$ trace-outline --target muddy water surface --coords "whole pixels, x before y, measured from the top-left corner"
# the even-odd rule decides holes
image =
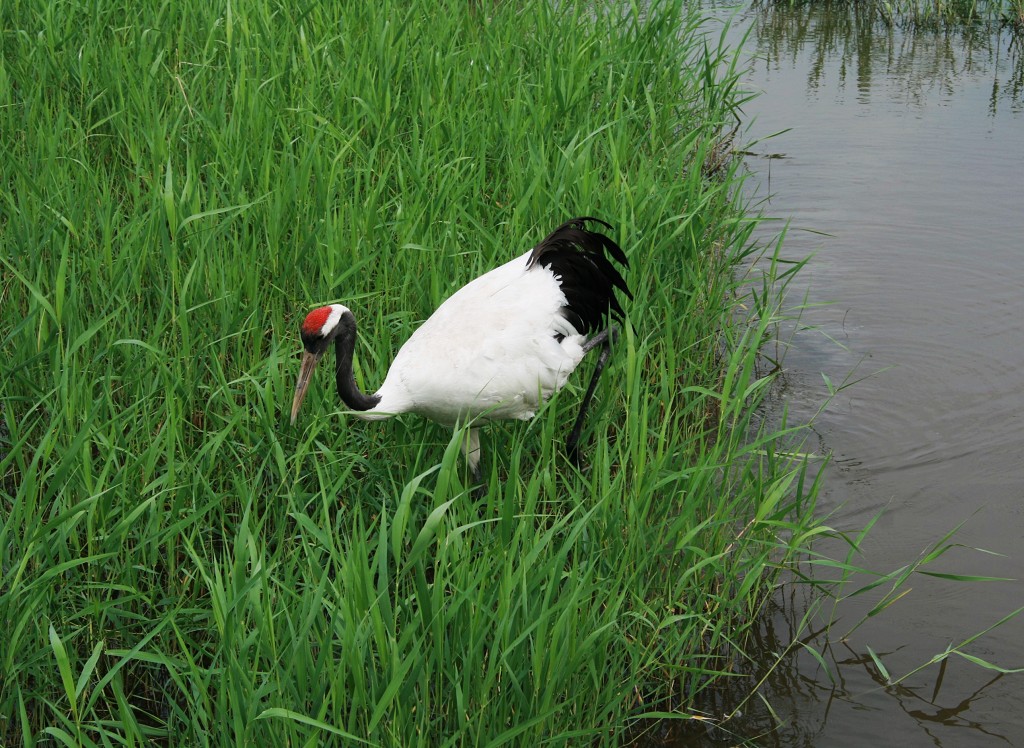
[[[796,332],[785,360],[786,377],[777,394],[797,418],[810,418],[828,394],[821,373],[835,383],[864,378],[838,393],[816,422],[809,448],[832,456],[821,505],[835,527],[856,531],[883,510],[858,562],[882,572],[902,567],[962,522],[954,540],[969,548],[952,549],[928,569],[949,574],[1009,577],[1017,581],[969,583],[917,575],[907,595],[826,652],[835,683],[809,654],[786,659],[765,690],[783,725],[756,741],[762,745],[853,746],[1024,746],[1024,674],[1002,676],[955,657],[890,687],[869,656],[869,646],[896,678],[1024,605],[1024,215],[1024,50],[1005,33],[909,32],[885,27],[856,4],[822,2],[795,8],[764,6],[732,15],[734,40],[749,28],[747,87],[764,92],[744,110],[753,123],[747,141],[790,129],[751,148],[752,190],[768,199],[764,212],[791,221],[784,252],[789,258],[815,254],[789,299],[795,304],[806,290],[814,307],[804,312],[803,323],[818,329]],[[966,652],[1006,667],[1024,667],[1024,617],[1018,617],[964,648]],[[877,593],[839,604],[836,634],[845,631],[878,601]],[[802,613],[800,595],[793,595],[771,625],[787,629]],[[773,725],[764,715],[738,730],[745,737]]]

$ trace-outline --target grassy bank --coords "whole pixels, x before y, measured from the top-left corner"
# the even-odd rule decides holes
[[[723,52],[708,51],[683,3],[655,3],[642,14],[542,3],[292,4],[249,0],[140,4],[4,0],[0,28],[0,564],[0,744],[109,745],[154,740],[183,745],[315,744],[336,737],[390,746],[617,742],[647,714],[689,712],[764,603],[776,568],[804,546],[814,496],[800,466],[752,422],[768,380],[757,373],[757,351],[772,334],[774,293],[732,279],[752,226],[733,197],[737,174],[722,156],[721,139],[735,124],[735,74]],[[286,424],[300,348],[296,326],[311,304],[340,300],[354,308],[361,327],[356,373],[365,390],[380,383],[397,346],[453,289],[539,240],[550,227],[577,213],[612,221],[631,261],[628,321],[587,423],[584,472],[567,465],[560,448],[589,367],[531,423],[492,425],[483,436],[489,487],[479,502],[467,495],[452,433],[416,418],[366,425],[343,416],[327,376],[315,383],[298,428]]]

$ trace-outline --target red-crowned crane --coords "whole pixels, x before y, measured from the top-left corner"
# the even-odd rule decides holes
[[[475,423],[497,419],[531,419],[541,402],[561,388],[589,350],[601,345],[602,351],[567,443],[567,452],[575,460],[584,416],[617,332],[617,325],[605,326],[609,314],[621,318],[623,313],[615,294],[616,288],[632,299],[628,287],[605,253],[625,267],[629,261],[618,244],[606,235],[586,228],[590,221],[611,229],[610,225],[596,218],[577,217],[561,225],[525,254],[477,278],[454,293],[414,332],[397,354],[381,387],[372,396],[359,391],[351,369],[356,336],[356,321],[350,309],[336,304],[315,309],[307,315],[300,329],[304,350],[290,418],[295,422],[315,368],[333,340],[336,353],[336,383],[340,399],[362,419],[376,420],[411,411],[450,427],[473,418]],[[481,479],[479,429],[473,426],[462,449],[475,480]]]

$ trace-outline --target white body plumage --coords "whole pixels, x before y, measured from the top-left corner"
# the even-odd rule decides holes
[[[382,399],[374,408],[356,415],[369,419],[402,412],[414,412],[446,425],[470,419],[530,419],[542,402],[563,386],[583,358],[585,337],[559,313],[567,300],[551,268],[535,265],[527,269],[529,252],[469,282],[449,298],[422,324],[399,350],[377,395]]]

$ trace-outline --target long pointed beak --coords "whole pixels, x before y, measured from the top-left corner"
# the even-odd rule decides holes
[[[304,350],[298,379],[295,390],[291,413],[291,425],[295,424],[299,410],[306,394],[312,375],[322,354],[315,354]]]

